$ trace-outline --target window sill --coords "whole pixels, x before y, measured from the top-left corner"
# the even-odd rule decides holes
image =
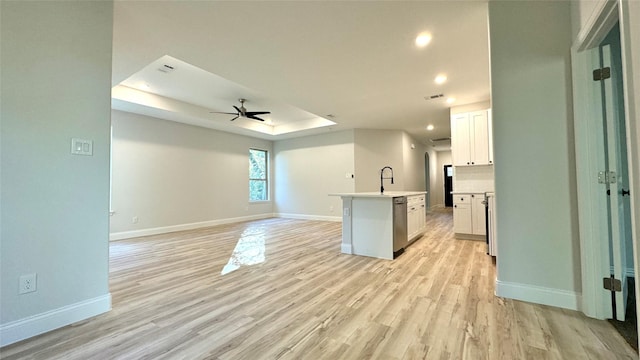
[[[249,202],[250,206],[252,204],[262,204],[271,203],[271,200],[256,200],[254,201],[250,200]]]

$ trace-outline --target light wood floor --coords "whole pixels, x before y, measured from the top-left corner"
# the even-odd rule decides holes
[[[340,254],[341,225],[337,223],[283,219],[271,219],[115,242],[111,243],[110,290],[113,296],[113,310],[101,316],[0,349],[2,359],[394,359],[638,359],[637,355],[607,322],[590,319],[577,312],[494,297],[494,267],[483,242],[452,239],[451,212],[428,213],[429,232],[395,261],[390,261]]]

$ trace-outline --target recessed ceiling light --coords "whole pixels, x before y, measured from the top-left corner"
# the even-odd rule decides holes
[[[432,131],[434,129],[434,125],[431,124],[426,127],[426,128],[428,131]]]
[[[424,47],[429,44],[432,38],[431,34],[426,32],[420,34],[416,37],[415,42],[416,46],[420,47]]]
[[[456,99],[451,97],[447,99],[446,102],[450,104],[454,103]]]
[[[442,84],[447,81],[447,76],[443,74],[439,74],[441,75],[436,76],[435,81],[436,84]]]

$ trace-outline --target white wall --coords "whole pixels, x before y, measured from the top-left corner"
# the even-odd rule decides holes
[[[388,130],[354,129],[355,179],[355,190],[358,192],[380,191],[380,170],[385,166],[391,166],[394,170],[394,184],[391,184],[389,179],[383,181],[385,191],[401,191],[405,189],[404,165],[403,132],[399,130]],[[389,176],[388,169],[384,176]]]
[[[1,213],[0,270],[1,274],[0,317],[0,341],[3,345],[107,311],[110,307],[108,278],[109,132],[113,3],[109,1],[91,2],[17,2],[1,1],[1,15],[1,139]],[[93,156],[70,155],[72,137],[93,140]],[[37,291],[18,296],[18,279],[21,274],[37,273]]]
[[[381,130],[357,129],[274,142],[275,166],[275,212],[281,215],[316,219],[341,220],[341,199],[337,197],[329,197],[328,193],[344,193],[370,191],[379,191],[380,183],[380,169],[384,166],[388,165],[394,168],[394,185],[390,184],[390,180],[384,179],[385,191],[423,191],[426,187],[425,179],[424,154],[430,150],[402,131],[396,130]],[[354,174],[354,178],[347,177],[346,174]],[[432,168],[436,166],[432,159]]]
[[[438,179],[443,171],[439,170],[440,158],[440,153],[436,151],[433,147],[429,146],[425,146],[425,150],[424,152],[429,154],[429,185],[429,194],[427,194],[427,204],[428,208],[432,208],[438,205],[437,204],[438,199],[433,197],[435,196],[437,197],[439,186]]]
[[[225,220],[252,217],[261,215],[270,216],[273,211],[272,202],[249,203],[248,177],[249,173],[248,153],[250,148],[266,150],[272,153],[272,142],[130,113],[114,110],[112,114],[113,137],[112,154],[112,210],[116,212],[111,218],[111,233],[116,238],[146,234],[153,229],[167,230],[182,229],[173,227],[188,224],[216,224]],[[138,217],[138,223],[132,223],[132,217]]]
[[[342,206],[340,197],[328,196],[329,193],[350,193],[355,191],[355,179],[346,175],[354,173],[354,159],[353,130],[343,131],[278,141],[274,143],[275,185],[275,212],[300,217],[341,220],[341,212]]]
[[[575,164],[572,115],[570,59],[571,33],[569,2],[513,2],[491,1],[489,5],[491,56],[493,121],[495,159],[495,184],[498,219],[499,256],[497,266],[497,295],[569,308],[576,308],[581,288],[579,242],[577,230],[577,207],[575,189]]]
[[[424,145],[418,142],[408,134],[403,132],[402,134],[403,164],[403,168],[404,190],[409,191],[426,191],[425,155],[427,151],[427,147]]]
[[[432,190],[432,206],[441,206],[441,207],[445,205],[444,200],[444,165],[452,165],[452,156],[451,149],[447,151],[437,151],[437,172],[436,177],[437,181],[434,188]]]
[[[572,18],[572,39],[575,39],[580,31],[585,25],[591,21],[593,21],[592,17],[594,16],[594,10],[605,2],[610,0],[579,0],[572,2],[571,14]]]

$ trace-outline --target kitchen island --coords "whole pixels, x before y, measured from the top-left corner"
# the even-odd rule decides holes
[[[396,191],[382,193],[378,192],[346,193],[328,194],[332,196],[340,196],[343,202],[342,211],[342,237],[341,252],[347,254],[361,255],[391,260],[403,252],[405,247],[422,234],[424,230],[426,206],[425,201],[426,192]]]

